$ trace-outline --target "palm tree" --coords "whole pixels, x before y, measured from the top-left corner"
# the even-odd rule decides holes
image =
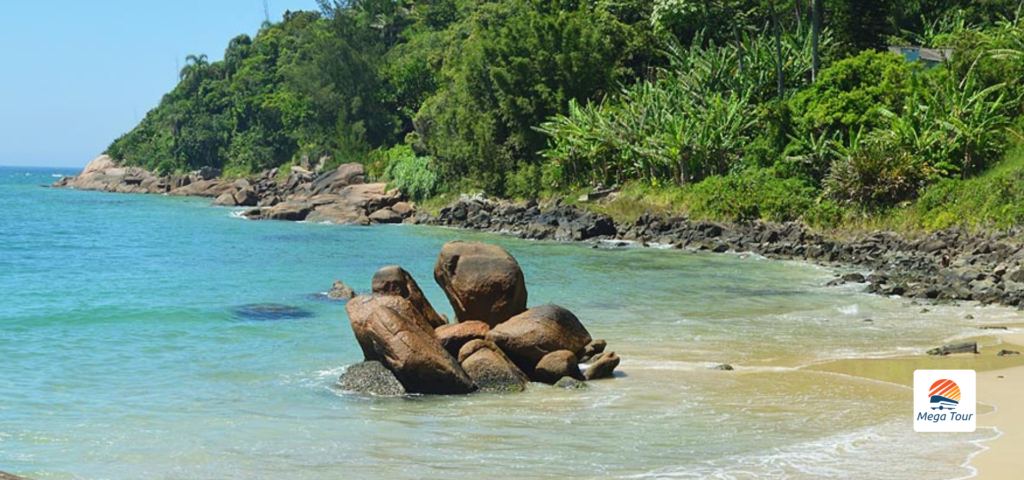
[[[207,54],[201,54],[199,55],[188,55],[186,58],[186,64],[179,73],[179,79],[183,81],[186,79],[191,77],[196,74],[201,74],[209,65]]]

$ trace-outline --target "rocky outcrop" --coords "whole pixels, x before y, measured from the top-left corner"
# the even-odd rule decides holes
[[[0,471],[0,480],[29,480],[29,479],[4,472]]]
[[[473,382],[455,359],[437,341],[432,328],[410,302],[401,297],[389,295],[373,295],[369,296],[358,296],[349,301],[346,307],[354,333],[367,361],[376,360],[386,366],[398,379],[406,390],[411,393],[440,394],[454,394],[471,392],[476,388]]]
[[[220,170],[205,167],[188,175],[157,176],[138,167],[120,167],[109,156],[103,155],[93,160],[79,176],[62,178],[54,186],[107,192],[165,194],[176,196],[192,196],[213,198],[213,205],[229,207],[252,207],[243,214],[249,219],[326,222],[341,224],[400,223],[412,217],[416,209],[405,201],[400,191],[387,189],[385,183],[365,183],[365,173],[362,165],[355,163],[346,164],[317,176],[305,168],[294,166],[282,180],[277,169],[272,169],[254,177],[234,179],[219,178]]]
[[[444,291],[455,311],[456,321],[479,320],[493,327],[524,311],[527,303],[527,292],[523,272],[514,258],[501,247],[475,242],[447,242],[442,248],[434,267],[434,278]]]
[[[349,366],[339,379],[339,388],[349,392],[369,395],[388,396],[405,395],[406,390],[391,371],[380,362],[376,361],[365,361]]]
[[[528,382],[527,376],[495,345],[491,342],[477,339],[468,343],[461,348],[459,354],[459,361],[463,368],[481,391],[490,392],[514,392],[523,390]]]
[[[509,306],[525,304],[525,281],[517,262],[504,249],[484,244],[452,242],[443,247],[435,269],[435,278],[463,314],[459,323],[450,324],[432,308],[412,276],[399,266],[382,267],[373,277],[373,295],[355,297],[345,306],[353,332],[367,362],[377,361],[395,376],[406,391],[413,393],[465,393],[473,390],[506,392],[523,390],[530,379],[552,385],[565,378],[584,380],[579,368],[579,359],[601,354],[606,345],[605,341],[591,342],[590,335],[576,316],[560,306],[547,305],[524,311]],[[349,380],[351,383],[375,385],[379,382]],[[481,315],[495,323],[488,323],[470,315]],[[523,311],[504,321],[509,311]],[[363,375],[364,366],[354,371]],[[352,388],[357,392],[370,387]],[[593,365],[602,365],[600,358]]]
[[[409,301],[417,311],[421,313],[432,329],[445,325],[449,322],[445,317],[437,313],[431,305],[412,276],[404,269],[395,265],[380,268],[374,275],[372,279],[372,292],[376,294],[399,296]]]
[[[591,336],[576,316],[565,308],[555,305],[543,305],[526,311],[493,328],[487,335],[487,339],[499,346],[526,374],[532,374],[539,361],[550,353],[562,350],[566,350],[578,356],[591,341]]]

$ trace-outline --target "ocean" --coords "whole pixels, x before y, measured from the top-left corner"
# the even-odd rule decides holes
[[[913,431],[911,390],[906,387],[804,369],[834,359],[920,354],[929,347],[978,333],[977,326],[1017,315],[1007,309],[933,306],[926,315],[907,300],[868,295],[859,286],[825,287],[835,272],[801,262],[770,261],[754,255],[716,254],[646,248],[602,249],[411,225],[362,227],[244,220],[235,209],[209,207],[209,200],[43,188],[71,170],[0,167],[0,371],[0,469],[36,479],[323,479],[506,478],[541,479],[956,478],[972,475],[966,461],[994,431],[982,429],[973,434],[918,434]],[[375,270],[396,263],[411,272],[439,312],[453,313],[431,274],[441,244],[456,239],[487,241],[507,248],[523,266],[531,305],[557,303],[575,312],[594,335],[623,357],[618,376],[575,392],[534,384],[523,394],[373,398],[338,391],[336,377],[361,358],[342,304],[321,297],[336,278],[365,293]],[[294,306],[289,319],[253,315],[252,304]],[[709,370],[718,363],[733,364],[735,372]]]

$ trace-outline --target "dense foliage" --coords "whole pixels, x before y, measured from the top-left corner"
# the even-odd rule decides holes
[[[364,162],[370,172],[421,200],[445,191],[483,189],[492,194],[525,197],[626,182],[661,188],[682,188],[685,206],[693,215],[735,219],[809,220],[880,211],[903,205],[937,185],[949,186],[984,172],[1019,141],[1024,87],[1024,26],[1019,23],[1020,0],[918,0],[904,3],[881,0],[632,0],[627,2],[542,0],[321,0],[318,12],[288,12],[279,23],[265,23],[253,38],[243,34],[231,40],[221,61],[210,62],[205,55],[188,56],[178,84],[137,127],[112,143],[107,153],[124,162],[164,172],[187,171],[209,165],[242,174],[303,161]],[[948,48],[953,55],[933,66],[888,53],[890,44]]]

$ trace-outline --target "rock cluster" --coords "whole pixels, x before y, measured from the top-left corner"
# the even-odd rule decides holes
[[[953,229],[910,238],[891,232],[875,231],[844,239],[829,238],[798,222],[776,223],[756,222],[733,224],[691,220],[685,216],[643,214],[631,222],[615,223],[605,215],[593,213],[572,205],[555,204],[545,209],[535,202],[519,203],[491,200],[481,195],[464,196],[434,217],[424,213],[417,214],[420,223],[487,231],[531,239],[548,239],[560,241],[603,241],[604,245],[625,246],[632,242],[643,245],[652,243],[690,249],[718,252],[752,252],[772,258],[805,260],[833,267],[853,267],[862,271],[838,276],[830,285],[863,283],[868,292],[935,301],[972,300],[1024,307],[1024,246],[1019,240],[1021,232],[1014,231],[984,236]]]
[[[400,223],[412,217],[416,209],[404,200],[400,191],[387,189],[385,183],[366,183],[363,166],[356,163],[344,164],[333,170],[317,174],[305,168],[294,166],[284,175],[276,167],[252,178],[224,179],[216,169],[205,168],[187,175],[157,176],[141,168],[119,166],[108,156],[104,155],[92,160],[79,176],[62,178],[53,186],[107,192],[164,194],[178,196],[195,196],[213,198],[213,205],[233,207],[253,207],[242,214],[251,219],[327,222],[345,224]]]
[[[362,393],[396,392],[394,386],[382,377],[380,366],[390,372],[405,392],[427,394],[459,394],[474,391],[510,392],[523,390],[529,381],[570,384],[567,378],[579,381],[611,377],[620,360],[614,352],[603,353],[607,342],[592,340],[591,335],[573,313],[558,305],[544,305],[527,309],[527,292],[522,270],[514,258],[502,248],[482,243],[456,241],[445,244],[435,264],[434,276],[455,310],[454,324],[435,311],[410,274],[398,266],[384,267],[373,276],[372,294],[356,296],[345,306],[355,337],[363,352],[364,362],[349,368],[340,380],[341,388]],[[590,367],[581,372],[580,363],[590,361]]]

